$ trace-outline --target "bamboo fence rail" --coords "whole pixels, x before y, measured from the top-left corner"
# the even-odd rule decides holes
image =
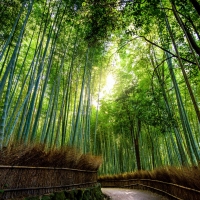
[[[199,200],[200,198],[200,191],[190,188],[179,185],[172,183],[165,182],[157,180],[147,179],[127,179],[123,180],[99,180],[99,183],[100,181],[102,187],[119,187],[124,188],[139,189],[150,190],[157,193],[164,195],[170,198],[170,199],[183,200],[189,200],[187,199],[195,200]]]
[[[96,185],[97,181],[97,171],[82,170],[76,169],[64,168],[42,167],[13,166],[0,166],[0,199],[8,199],[19,198],[29,196],[36,196],[56,192],[54,191],[68,190],[76,188],[89,187]]]

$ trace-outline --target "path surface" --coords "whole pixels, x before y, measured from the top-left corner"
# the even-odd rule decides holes
[[[130,189],[112,188],[102,188],[102,192],[112,200],[169,200],[165,197],[163,197],[161,196],[156,194],[149,191],[139,190],[134,189]]]

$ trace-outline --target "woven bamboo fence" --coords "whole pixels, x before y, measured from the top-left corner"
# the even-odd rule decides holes
[[[92,171],[75,169],[65,168],[40,167],[15,166],[0,166],[0,199],[11,199],[24,197],[31,196],[37,196],[52,193],[56,191],[67,190],[85,187],[83,188],[95,186],[97,182],[97,171]]]
[[[99,183],[100,181],[102,187],[111,187],[137,189],[150,190],[159,194],[161,194],[170,198],[170,199],[183,200],[200,200],[200,191],[190,188],[175,184],[171,183],[169,183],[157,180],[147,179],[132,179],[118,180],[114,180],[110,179],[112,180],[99,180]]]

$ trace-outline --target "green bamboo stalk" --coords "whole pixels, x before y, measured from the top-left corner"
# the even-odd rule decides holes
[[[75,140],[78,138],[76,137],[81,136],[78,133],[78,128],[80,124],[79,125],[81,112],[83,99],[84,89],[86,76],[87,68],[89,53],[89,49],[88,47],[86,54],[86,60],[85,62],[83,74],[82,81],[81,93],[80,95],[78,109],[76,117],[75,127],[72,139],[72,144],[75,145],[75,142],[79,142]]]
[[[167,95],[164,88],[164,80],[161,80],[161,77],[156,66],[155,65],[154,61],[151,57],[151,62],[155,70],[155,73],[158,79],[158,81],[162,90],[162,92],[164,99],[166,107],[166,109],[168,113],[170,119],[174,119],[175,120],[174,117],[173,117],[174,115],[173,110],[172,110],[168,100]],[[187,160],[186,157],[182,144],[182,140],[180,136],[180,133],[177,127],[178,127],[178,125],[176,121],[175,121],[174,121],[172,125],[173,125],[173,130],[175,134],[176,142],[177,140],[177,145],[179,149],[179,155],[181,155],[181,161],[182,165],[183,165],[187,164]],[[152,48],[154,58],[157,65],[158,67],[158,64],[156,58],[154,49]],[[173,140],[173,135],[171,134],[171,139]],[[170,134],[172,131],[169,127],[169,129]]]
[[[5,72],[0,84],[0,100],[2,97],[2,93],[5,86],[6,81],[7,79],[7,77],[10,73],[10,77],[8,82],[8,86],[6,94],[6,98],[4,103],[4,107],[1,119],[0,130],[0,147],[2,147],[4,139],[5,134],[5,130],[7,115],[8,104],[10,92],[11,87],[12,83],[12,80],[15,63],[17,58],[18,52],[20,48],[20,44],[22,43],[22,39],[25,29],[29,16],[32,10],[33,2],[34,1],[30,1],[28,8],[28,13],[27,11],[26,17],[24,21],[18,38],[14,51],[10,60],[8,64]]]
[[[52,65],[52,61],[54,52],[55,52],[56,44],[59,32],[60,32],[61,24],[62,23],[65,10],[64,11],[61,17],[61,19],[60,17],[58,22],[58,20],[59,12],[61,4],[61,2],[60,2],[57,8],[59,10],[57,10],[54,22],[52,26],[53,28],[56,24],[60,24],[58,26],[57,32],[53,34],[55,34],[55,38],[53,42],[52,43],[49,57],[48,61],[46,74],[45,77],[45,81],[43,85],[42,93],[40,97],[39,104],[36,116],[34,120],[33,129],[32,128],[32,133],[30,133],[31,137],[30,139],[32,143],[34,141],[36,136],[38,125],[39,119],[41,114],[42,106],[46,89]]]
[[[24,10],[25,6],[25,2],[23,2],[19,13],[17,17],[16,18],[15,22],[12,28],[12,30],[3,48],[2,47],[2,52],[0,54],[0,61],[1,61],[7,48],[11,46],[9,45],[11,42],[14,34],[16,30],[16,28],[19,22],[21,16]]]
[[[94,155],[96,152],[96,146],[97,140],[96,142],[97,138],[97,133],[98,119],[99,106],[100,100],[100,94],[101,86],[102,72],[102,67],[100,70],[100,77],[98,91],[98,96],[96,110],[96,116],[95,123],[94,138],[94,146],[93,147],[94,151]]]
[[[14,61],[15,62],[18,51],[20,47],[21,41],[22,43],[22,39],[26,26],[27,22],[31,13],[33,5],[33,0],[30,0],[29,3],[28,7],[28,11],[25,18],[21,29],[18,38],[14,51],[10,60],[6,68],[6,70],[4,74],[0,83],[0,100],[2,96],[2,93],[4,89],[6,82],[8,76],[13,66]],[[5,49],[6,49],[8,45],[10,41],[9,42],[10,38],[9,37],[7,44],[8,42],[8,44],[5,45]],[[1,53],[0,61],[1,59],[2,58],[5,51],[5,50],[3,50],[2,55]],[[14,24],[13,31],[14,33],[15,27],[15,26]],[[20,12],[19,18],[20,17],[22,13]],[[11,38],[12,36],[13,32],[12,34],[11,32]],[[25,5],[26,4],[22,5],[25,6]]]

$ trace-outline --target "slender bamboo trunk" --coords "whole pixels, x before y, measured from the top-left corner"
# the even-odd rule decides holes
[[[198,151],[197,145],[195,140],[194,139],[190,124],[184,107],[180,93],[173,70],[172,66],[172,62],[171,59],[169,59],[167,60],[170,72],[175,89],[177,100],[178,105],[179,109],[179,113],[181,118],[181,121],[183,128],[185,134],[184,134],[186,139],[187,147],[189,150],[190,158],[192,163],[195,164],[200,160],[200,154]],[[199,120],[200,122],[200,117],[198,107],[192,90],[185,71],[184,67],[180,58],[179,52],[173,36],[173,34],[167,17],[165,14],[165,17],[166,27],[169,33],[172,43],[177,55],[179,64],[181,68],[184,78],[185,81],[194,107]],[[166,55],[168,59],[169,57],[168,53],[167,52]]]
[[[190,0],[191,3],[194,7],[199,15],[200,17],[200,5],[197,0]]]
[[[173,110],[172,110],[165,91],[164,84],[164,80],[163,80],[162,80],[161,76],[158,72],[158,67],[157,69],[158,64],[156,60],[155,53],[154,49],[152,48],[154,58],[150,57],[152,65],[153,65],[155,73],[158,79],[158,81],[162,90],[162,92],[164,99],[166,107],[167,113],[168,111],[169,119],[173,120],[173,128],[177,144],[179,150],[179,154],[181,157],[181,163],[182,165],[186,165],[188,163],[187,160],[186,156],[184,151],[182,137],[181,139],[180,133],[178,129],[178,123],[175,121],[173,116],[174,116]],[[173,141],[173,134],[171,134],[171,138]],[[171,128],[169,128],[169,132],[172,132]],[[154,60],[155,59],[156,64],[154,62]],[[157,64],[157,67],[156,65]],[[164,79],[164,76],[163,78]]]
[[[174,48],[176,52],[179,64],[181,68],[182,73],[186,84],[192,101],[193,103],[194,108],[199,122],[200,124],[200,111],[195,98],[190,84],[186,73],[181,59],[180,56],[175,40],[171,29],[169,23],[167,19],[166,23],[167,21],[167,28],[169,32],[173,45]],[[175,8],[173,5],[173,10],[177,18],[178,18],[176,11],[175,12]]]
[[[28,11],[25,18],[21,29],[18,38],[13,54],[8,65],[0,83],[0,100],[2,96],[2,93],[4,89],[6,83],[7,77],[8,77],[10,72],[13,67],[13,63],[15,62],[17,54],[19,50],[22,39],[29,17],[32,10],[33,4],[33,0],[30,0],[28,8]],[[4,49],[1,55],[0,56],[0,61],[3,56],[4,52],[6,49],[9,43],[13,33],[11,33],[11,37],[8,40],[7,44],[6,44]],[[14,29],[13,32],[14,32],[16,27],[15,27],[18,22],[19,18],[13,28]],[[19,17],[20,17],[22,13],[20,11]],[[22,5],[25,6],[25,5],[26,4]]]
[[[54,22],[52,26],[53,27],[57,24],[58,24],[58,28],[56,32],[54,32],[55,38],[52,43],[48,61],[46,73],[42,91],[39,102],[38,108],[34,121],[32,132],[30,133],[31,137],[30,140],[32,143],[35,139],[37,131],[39,119],[41,114],[42,106],[46,89],[52,65],[53,55],[55,51],[56,46],[56,42],[58,38],[58,35],[60,31],[62,20],[63,20],[64,12],[63,13],[61,17],[61,18],[58,19],[59,15],[59,11],[60,9],[61,3],[59,3],[56,14]],[[52,34],[53,36],[53,33],[50,32],[50,36]]]
[[[14,51],[10,60],[6,68],[6,70],[0,83],[0,99],[2,99],[2,93],[4,89],[8,75],[10,74],[8,83],[8,87],[6,92],[6,96],[4,104],[4,107],[1,119],[0,126],[0,147],[2,147],[4,139],[5,134],[5,130],[6,122],[7,118],[8,104],[12,82],[13,72],[14,74],[14,69],[16,62],[17,57],[22,41],[23,36],[28,19],[31,12],[32,11],[33,1],[31,1],[29,2],[28,11],[25,18],[19,35]]]
[[[194,49],[196,53],[200,56],[200,49],[193,37],[190,33],[186,26],[184,24],[178,13],[174,4],[172,2],[172,9],[175,17],[178,23],[182,29],[185,34],[186,37],[189,45],[192,51],[192,53],[196,62],[197,65],[200,71],[200,67],[198,59],[197,59],[195,54],[193,50]],[[180,57],[179,55],[178,58]]]
[[[85,62],[83,74],[82,81],[81,93],[80,95],[78,109],[76,117],[76,119],[74,131],[72,139],[72,143],[73,145],[76,144],[77,137],[78,137],[81,135],[79,134],[78,133],[80,123],[80,119],[82,107],[83,99],[84,89],[86,78],[87,67],[89,55],[89,47],[86,54],[86,60]]]

